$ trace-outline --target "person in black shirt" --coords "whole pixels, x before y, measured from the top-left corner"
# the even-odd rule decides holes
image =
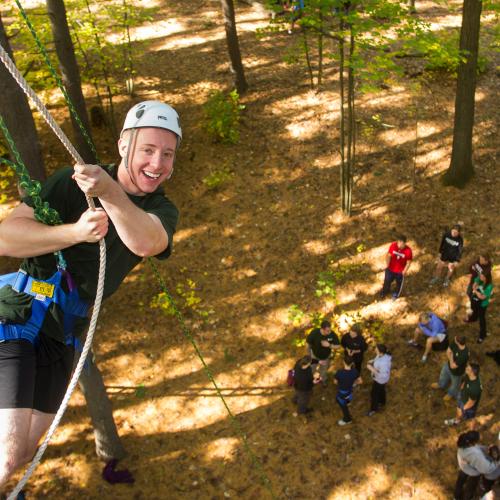
[[[474,281],[481,273],[486,275],[491,274],[492,265],[490,256],[486,253],[481,253],[478,257],[469,267],[469,283],[467,289],[467,294],[470,300],[472,300],[473,294],[473,287]]]
[[[440,280],[443,269],[447,267],[447,273],[443,283],[443,287],[449,286],[451,277],[461,257],[463,249],[463,239],[461,235],[461,226],[457,224],[452,227],[452,229],[444,233],[440,244],[439,251],[440,256],[436,268],[434,276],[431,280],[430,285],[436,284]]]
[[[319,378],[319,374],[315,373],[313,376],[312,365],[312,358],[309,356],[305,356],[298,360],[294,368],[294,383],[295,395],[292,401],[297,404],[297,410],[298,414],[305,414],[309,413],[313,410],[308,406],[312,395],[313,387],[315,378]]]
[[[352,422],[352,418],[348,406],[352,400],[353,394],[353,387],[362,383],[359,373],[354,366],[354,361],[350,356],[346,355],[344,358],[344,368],[337,371],[334,377],[334,381],[337,386],[336,402],[340,407],[344,417],[338,421],[338,425],[343,426]]]
[[[321,324],[320,329],[317,328],[311,331],[306,340],[307,344],[308,353],[317,364],[323,386],[326,386],[327,380],[327,372],[330,365],[330,358],[332,349],[340,348],[340,343],[337,335],[332,331],[330,322],[325,320]]]
[[[367,349],[367,344],[361,333],[361,324],[354,324],[346,334],[342,336],[341,344],[344,348],[346,354],[352,357],[355,367],[359,374],[361,374],[363,357],[364,353]]]

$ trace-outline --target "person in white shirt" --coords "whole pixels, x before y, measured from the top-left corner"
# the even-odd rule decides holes
[[[392,358],[385,345],[383,344],[376,344],[376,357],[368,362],[367,368],[371,373],[373,381],[371,392],[371,404],[370,409],[367,415],[371,416],[386,404],[386,385],[390,378]]]

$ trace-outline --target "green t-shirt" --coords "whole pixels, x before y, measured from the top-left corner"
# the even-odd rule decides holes
[[[88,207],[85,196],[71,176],[74,171],[71,167],[60,169],[44,183],[41,193],[42,199],[58,212],[64,223],[75,223]],[[82,243],[68,248],[62,252],[67,264],[67,268],[76,282],[80,297],[91,304],[95,298],[99,269],[99,245],[95,243]],[[103,298],[107,298],[114,293],[127,275],[142,259],[129,250],[120,239],[113,224],[110,219],[108,233],[105,238],[106,248],[106,271]],[[178,209],[164,194],[160,188],[153,193],[142,196],[128,195],[132,203],[149,213],[155,214],[160,220],[168,235],[169,247],[156,257],[160,259],[166,259],[171,253],[173,237],[178,219]],[[56,270],[56,259],[52,253],[41,256],[25,259],[20,266],[35,278],[46,279],[50,278]],[[52,303],[41,330],[49,336],[60,341],[64,339],[62,313],[57,305]],[[4,287],[3,293],[0,297],[0,316],[12,321],[9,316],[15,308],[14,304],[19,301],[26,301],[26,294],[17,294],[10,289]],[[80,333],[85,324],[76,326],[76,334]],[[25,203],[32,207],[31,199],[24,199]],[[15,313],[18,318],[22,313],[18,308]],[[96,206],[101,206],[96,199]]]
[[[478,377],[474,380],[470,380],[467,374],[464,379],[463,386],[460,394],[460,398],[463,404],[466,404],[469,399],[475,401],[475,407],[479,402],[481,397],[482,389],[480,378]]]
[[[490,283],[487,285],[483,284],[482,280],[478,277],[477,276],[474,280],[474,281],[478,286],[477,290],[483,295],[485,295],[486,298],[482,300],[480,305],[484,308],[488,306],[492,293],[493,289],[493,285],[494,284]]]
[[[449,366],[451,373],[456,376],[460,376],[464,374],[465,370],[469,357],[469,351],[467,347],[464,347],[464,349],[460,349],[454,340],[449,347],[451,350],[454,363],[457,365],[457,368],[452,368]]]

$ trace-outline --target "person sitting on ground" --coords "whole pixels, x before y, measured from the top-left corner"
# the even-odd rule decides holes
[[[483,272],[478,275],[474,280],[472,291],[472,297],[470,302],[472,311],[472,314],[469,315],[463,320],[468,323],[477,321],[479,318],[480,328],[479,336],[477,342],[482,343],[485,339],[487,335],[486,316],[486,310],[490,302],[493,290],[492,277],[491,273],[487,274]]]
[[[438,382],[431,385],[432,389],[440,389],[444,390],[448,387],[447,392],[444,397],[445,401],[454,398],[458,398],[461,383],[469,358],[469,351],[466,345],[466,337],[462,335],[455,337],[446,351],[447,360],[442,366]]]
[[[414,338],[408,341],[408,344],[415,347],[419,347],[418,340],[421,334],[427,337],[426,341],[425,350],[421,360],[424,364],[427,360],[428,356],[432,349],[434,344],[445,342],[447,338],[446,330],[446,326],[443,320],[433,313],[430,312],[420,314],[419,320],[420,320],[414,334]]]
[[[430,282],[430,286],[438,283],[441,278],[442,272],[444,268],[447,268],[447,273],[443,282],[443,287],[449,287],[451,277],[460,260],[463,249],[463,239],[461,235],[461,226],[457,224],[443,234],[439,249],[439,257],[434,276]]]
[[[408,272],[413,256],[411,248],[406,244],[407,240],[406,236],[400,235],[395,242],[391,243],[386,258],[386,265],[383,288],[380,294],[381,299],[390,293],[392,281],[396,281],[396,288],[392,296],[395,301],[401,294],[404,283],[404,277]]]
[[[312,367],[312,358],[307,355],[298,360],[294,368],[294,384],[295,394],[292,401],[297,405],[297,414],[309,414],[312,410],[309,405],[312,395],[315,377],[320,378],[318,373],[313,374]]]
[[[457,443],[457,458],[459,470],[458,476],[455,484],[454,495],[455,500],[470,500],[474,497],[482,474],[492,474],[497,467],[496,462],[484,452],[484,447],[479,445],[480,436],[479,432],[473,430],[461,434],[458,438]]]
[[[355,367],[359,374],[361,375],[363,357],[364,357],[364,353],[367,349],[367,345],[362,333],[361,324],[357,323],[350,327],[349,332],[343,335],[341,340],[341,344],[344,348],[347,355],[352,357]]]
[[[327,373],[330,365],[332,349],[336,349],[340,348],[340,343],[337,335],[332,331],[330,322],[325,320],[321,323],[320,328],[313,329],[308,336],[306,340],[307,344],[308,354],[313,358],[313,363],[318,365],[318,369],[321,377],[322,386],[326,386],[327,382]]]
[[[338,425],[342,426],[352,423],[352,418],[348,406],[351,402],[353,397],[353,390],[354,386],[361,384],[362,380],[357,370],[354,366],[354,362],[352,357],[345,355],[343,362],[344,366],[343,369],[337,371],[334,377],[334,382],[337,386],[336,402],[340,407],[344,417],[338,421]]]
[[[462,383],[460,393],[457,402],[457,410],[455,418],[445,420],[445,424],[450,426],[459,424],[462,421],[471,419],[475,417],[481,396],[482,388],[480,377],[479,378],[480,367],[478,363],[468,363],[466,367],[464,379]]]
[[[492,268],[491,258],[488,253],[481,253],[475,261],[470,265],[469,270],[469,281],[467,289],[467,295],[472,301],[472,292],[474,281],[481,273],[487,274],[491,274]]]
[[[372,416],[378,411],[386,405],[386,386],[390,378],[392,358],[385,345],[380,343],[376,345],[376,357],[368,362],[367,367],[371,374],[373,380],[371,392],[371,404],[370,409],[367,414],[367,416]]]

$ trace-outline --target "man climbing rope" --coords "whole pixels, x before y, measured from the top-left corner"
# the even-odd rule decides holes
[[[64,395],[72,370],[76,338],[85,329],[87,312],[96,295],[99,254],[98,246],[94,244],[104,238],[107,252],[107,263],[104,298],[114,293],[126,276],[144,257],[153,256],[164,259],[170,255],[178,214],[177,208],[163,193],[160,184],[171,177],[176,152],[182,137],[178,116],[175,110],[166,104],[154,100],[136,104],[127,114],[118,145],[121,161],[116,169],[107,171],[96,165],[79,165],[59,170],[44,183],[40,197],[59,212],[63,225],[46,226],[35,219],[32,200],[24,199],[0,225],[0,255],[24,258],[20,271],[0,278],[0,490],[14,471],[32,458],[39,441],[50,425]],[[97,198],[95,210],[87,209],[85,194]],[[62,270],[53,252],[61,251],[67,268]]]

